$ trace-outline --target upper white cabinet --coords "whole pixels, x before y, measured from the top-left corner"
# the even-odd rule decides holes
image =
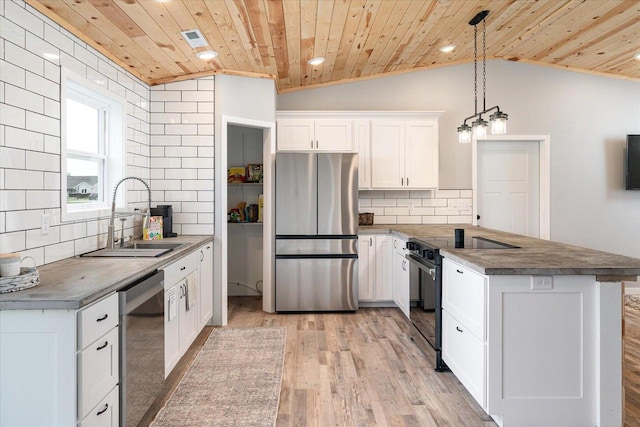
[[[354,150],[353,137],[352,119],[347,117],[329,118],[320,118],[288,117],[279,114],[277,118],[277,151],[340,151],[349,152]]]
[[[438,131],[437,120],[383,120],[372,120],[371,135],[371,188],[378,189],[434,189],[438,187]]]
[[[370,150],[371,145],[370,142],[371,136],[370,127],[370,120],[363,119],[361,120],[355,120],[353,125],[354,143],[355,149],[359,155],[358,186],[359,189],[367,189],[371,188],[371,173]]]

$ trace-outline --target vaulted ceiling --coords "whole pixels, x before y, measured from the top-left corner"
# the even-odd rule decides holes
[[[640,61],[633,57],[640,52],[640,0],[25,0],[30,4],[150,85],[214,74],[229,74],[273,78],[280,93],[294,90],[473,61],[474,54],[473,41],[474,27],[468,23],[481,10],[490,10],[486,23],[487,59],[501,58],[631,79],[640,79]],[[179,32],[198,28],[209,42],[209,47],[192,49]],[[205,62],[195,57],[195,52],[211,49],[220,53],[217,58]],[[313,66],[306,62],[315,57],[327,58],[323,65]],[[451,53],[442,53],[438,48],[450,44],[457,45]],[[478,28],[481,39],[482,23]]]

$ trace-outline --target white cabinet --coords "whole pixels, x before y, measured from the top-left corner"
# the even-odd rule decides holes
[[[198,279],[199,273],[198,269],[200,252],[196,251],[189,254],[163,268],[165,277],[165,376],[166,378],[192,343],[201,329],[199,324],[200,318],[198,311],[199,303],[199,288]]]
[[[277,151],[343,151],[348,152],[353,150],[352,120],[348,118],[306,118],[302,117],[288,118],[279,114],[277,118]]]
[[[405,258],[406,248],[406,241],[397,237],[393,237],[393,300],[398,308],[402,311],[405,316],[409,319],[410,303],[409,261]]]
[[[213,313],[213,243],[208,243],[199,249],[199,303],[199,329],[201,329],[212,319]]]
[[[0,310],[0,403],[0,426],[64,426],[83,425],[118,426],[118,381],[119,375],[118,352],[118,296],[114,293],[81,310]],[[104,408],[108,409],[98,415]]]
[[[487,282],[486,277],[478,274],[463,266],[453,262],[445,258],[443,264],[443,274],[442,305],[443,309],[442,332],[442,352],[443,360],[482,407],[486,408],[486,335],[485,330]]]
[[[392,244],[392,236],[388,234],[380,235],[372,235],[361,235],[358,240],[359,245],[358,249],[359,267],[359,301],[370,302],[391,302],[393,299]]]
[[[434,189],[438,187],[438,130],[437,121],[379,120],[373,120],[371,126],[371,187],[375,189]]]
[[[359,156],[358,183],[358,188],[362,190],[371,188],[371,170],[370,151],[371,145],[370,141],[371,137],[369,120],[355,120],[353,125],[354,143],[354,147]]]

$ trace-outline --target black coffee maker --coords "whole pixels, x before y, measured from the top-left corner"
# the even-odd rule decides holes
[[[151,209],[151,216],[163,216],[163,238],[173,237],[177,237],[177,233],[172,232],[172,220],[173,214],[172,205],[159,205],[156,207]]]

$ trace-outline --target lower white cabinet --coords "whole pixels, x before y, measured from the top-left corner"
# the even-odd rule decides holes
[[[199,329],[201,329],[212,320],[213,312],[213,243],[209,243],[202,246],[198,251],[199,261],[198,270],[199,268],[199,287],[200,291],[199,306]]]
[[[393,237],[393,259],[392,263],[393,277],[393,283],[392,287],[393,295],[393,300],[398,308],[399,308],[408,319],[410,315],[410,278],[409,261],[405,258],[406,248],[406,241],[397,237]]]
[[[58,426],[63,427],[77,425],[118,426],[118,383],[119,375],[118,352],[118,295],[114,293],[81,310],[0,310],[0,426]],[[97,415],[106,406],[106,411]]]
[[[201,329],[199,323],[198,303],[200,290],[198,281],[199,273],[198,269],[200,252],[196,251],[189,254],[163,268],[165,275],[165,375],[166,378],[189,347]]]
[[[392,236],[388,234],[381,234],[377,235],[372,234],[359,236],[358,243],[359,278],[359,301],[366,302],[393,302],[392,244]]]

